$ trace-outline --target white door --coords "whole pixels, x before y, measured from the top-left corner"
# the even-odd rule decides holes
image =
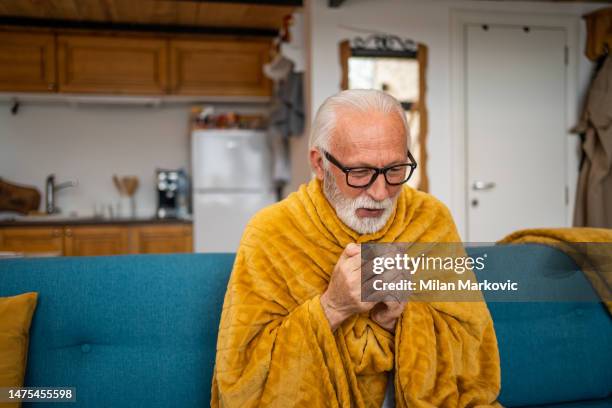
[[[467,25],[465,65],[467,169],[467,239],[472,242],[493,242],[518,229],[538,227],[565,227],[567,206],[566,197],[566,145],[568,136],[565,117],[566,93],[565,30],[559,29],[501,25]]]

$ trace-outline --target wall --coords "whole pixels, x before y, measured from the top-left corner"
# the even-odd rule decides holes
[[[78,179],[79,186],[59,191],[56,198],[58,206],[65,215],[75,210],[80,216],[93,215],[95,205],[115,204],[119,199],[119,195],[112,181],[112,174],[139,176],[140,186],[136,195],[137,215],[144,217],[153,216],[157,207],[157,199],[154,181],[155,168],[175,168],[186,167],[190,173],[190,141],[188,133],[189,104],[154,107],[138,106],[99,106],[83,105],[71,106],[65,103],[23,103],[17,115],[11,115],[9,102],[0,102],[0,177],[15,183],[34,186],[42,192],[40,211],[44,211],[44,184],[48,174],[55,173],[57,183]],[[239,105],[216,104],[219,109],[234,109],[240,111],[261,111],[265,108]]]
[[[450,0],[346,0],[338,10],[327,7],[327,0],[312,0],[306,4],[309,17],[310,97],[310,109],[313,114],[327,96],[339,91],[340,71],[338,60],[338,44],[341,40],[361,36],[366,36],[373,32],[385,32],[425,43],[429,48],[429,60],[427,76],[427,103],[430,121],[428,139],[430,187],[432,193],[451,207],[452,197],[451,179],[453,173],[451,143],[451,89],[450,78],[451,40],[450,23],[452,10],[467,10],[494,11],[500,13],[537,13],[574,16],[578,22],[584,13],[603,7],[603,4],[568,4],[533,2],[506,2]],[[579,46],[580,60],[578,64],[578,78],[579,95],[582,95],[587,86],[590,73],[590,63],[582,54],[586,36],[583,22],[581,23]],[[306,166],[307,147],[303,146],[304,150],[294,156],[305,161],[301,165]]]

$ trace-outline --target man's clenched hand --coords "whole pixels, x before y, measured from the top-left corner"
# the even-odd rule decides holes
[[[373,308],[376,302],[361,302],[361,248],[358,244],[350,243],[346,247],[340,257],[334,269],[327,289],[321,296],[320,300],[324,311],[329,321],[333,332],[346,319],[355,314],[367,311]]]
[[[395,328],[397,320],[403,311],[407,302],[392,301],[378,302],[370,311],[370,316],[372,320],[391,333],[395,333]]]

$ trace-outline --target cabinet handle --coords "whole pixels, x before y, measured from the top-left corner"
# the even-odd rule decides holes
[[[54,231],[53,229],[52,236],[55,237],[59,237],[61,234],[60,230],[56,229]]]
[[[51,90],[55,90],[55,83],[52,82],[48,84],[48,90],[53,91]]]
[[[72,232],[71,229],[66,229],[65,234],[67,237],[71,237],[72,236]]]

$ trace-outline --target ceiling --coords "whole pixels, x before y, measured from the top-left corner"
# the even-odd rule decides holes
[[[294,0],[243,1],[231,0],[220,1],[178,0],[0,0],[0,16],[4,24],[11,21],[22,22],[24,26],[31,19],[90,22],[104,23],[109,25],[126,23],[146,25],[240,28],[266,30],[278,30],[282,25],[283,17],[289,14],[303,2]]]

